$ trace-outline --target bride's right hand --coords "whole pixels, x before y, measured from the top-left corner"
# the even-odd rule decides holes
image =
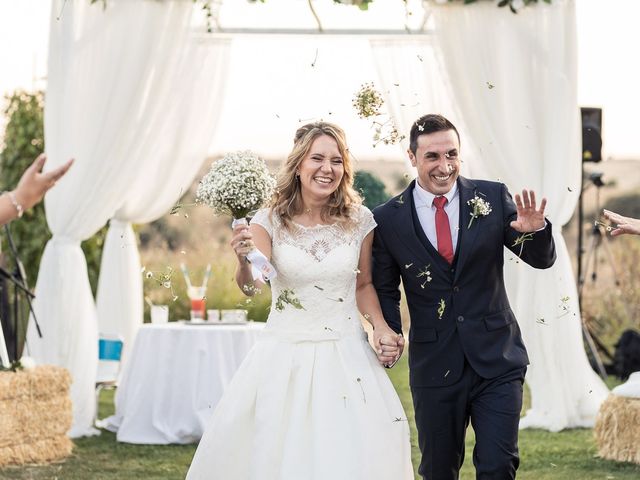
[[[246,263],[246,256],[255,248],[252,240],[252,236],[247,225],[238,225],[233,230],[233,236],[230,242],[230,244],[236,254],[238,261],[242,264]]]

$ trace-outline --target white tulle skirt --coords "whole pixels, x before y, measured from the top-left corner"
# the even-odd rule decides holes
[[[187,476],[191,480],[413,480],[408,422],[400,401],[386,373],[377,361],[375,354],[362,334],[335,339],[291,341],[264,333],[240,367],[216,408],[198,447]]]

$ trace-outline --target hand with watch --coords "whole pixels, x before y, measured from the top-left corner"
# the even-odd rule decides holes
[[[0,196],[0,226],[16,218],[21,218],[24,212],[32,207],[41,201],[47,191],[54,186],[57,181],[67,172],[73,163],[73,158],[61,166],[45,173],[42,172],[46,159],[46,154],[41,154],[25,171],[14,190],[6,192]]]

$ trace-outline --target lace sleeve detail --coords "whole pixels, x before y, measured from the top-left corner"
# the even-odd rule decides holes
[[[273,225],[271,219],[271,213],[269,208],[264,208],[257,211],[251,220],[250,224],[254,224],[262,226],[267,232],[272,239],[273,237]]]
[[[377,226],[372,213],[366,206],[362,205],[361,204],[359,212],[359,227],[360,239],[363,240],[366,236],[369,233]]]

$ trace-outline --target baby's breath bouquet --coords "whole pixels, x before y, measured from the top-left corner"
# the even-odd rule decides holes
[[[250,151],[239,151],[226,154],[222,159],[214,163],[209,171],[200,182],[197,191],[197,200],[208,205],[219,215],[230,215],[235,219],[245,218],[250,213],[260,208],[272,196],[275,186],[275,180],[270,174],[264,161]]]
[[[238,151],[227,154],[220,160],[214,163],[199,184],[196,195],[198,202],[206,204],[218,215],[229,215],[234,218],[233,226],[240,224],[247,224],[246,217],[252,212],[257,210],[271,198],[276,184],[275,180],[268,170],[264,161],[251,151]],[[246,258],[268,279],[275,277],[275,270],[266,257],[255,248]]]

